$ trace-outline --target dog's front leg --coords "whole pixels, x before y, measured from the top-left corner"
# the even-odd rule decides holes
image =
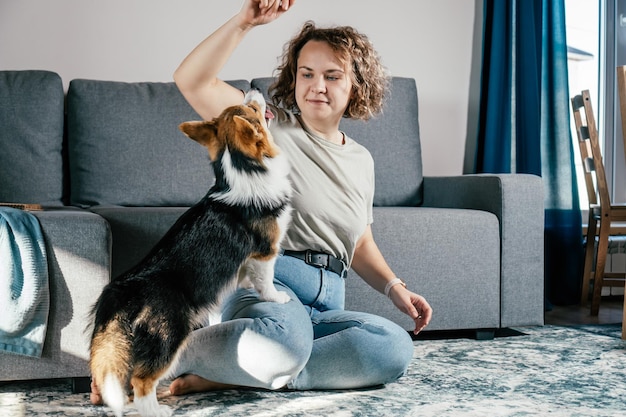
[[[237,281],[239,287],[241,288],[250,289],[254,288],[254,286],[248,274],[247,262],[244,262],[240,267],[237,273]]]
[[[252,285],[260,295],[260,298],[265,301],[270,301],[282,304],[289,302],[291,298],[286,292],[276,290],[274,283],[273,285],[275,257],[274,257],[269,260],[260,260],[252,258],[248,259],[245,264],[240,270],[240,274],[243,270]]]

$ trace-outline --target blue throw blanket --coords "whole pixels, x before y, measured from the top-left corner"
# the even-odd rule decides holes
[[[12,208],[0,207],[0,350],[12,353],[40,357],[45,339],[50,300],[49,296],[47,259],[42,232],[37,218],[32,213]]]

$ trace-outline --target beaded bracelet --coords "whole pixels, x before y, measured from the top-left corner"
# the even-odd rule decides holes
[[[399,284],[406,288],[406,284],[399,278],[395,278],[387,283],[385,287],[384,292],[385,296],[389,297],[389,294],[392,287],[398,284]]]

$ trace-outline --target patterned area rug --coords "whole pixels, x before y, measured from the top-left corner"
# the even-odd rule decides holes
[[[364,390],[321,392],[272,392],[253,390],[230,391],[175,397],[168,395],[166,383],[161,386],[159,392],[160,401],[172,407],[176,416],[255,416],[346,416],[546,416],[626,416],[626,342],[620,339],[621,325],[598,326],[518,328],[522,335],[497,338],[489,341],[480,341],[464,338],[433,339],[429,337],[416,341],[414,359],[407,375],[396,382],[382,387]],[[72,394],[67,380],[8,383],[0,385],[0,416],[106,416],[109,409],[88,405],[88,394]],[[125,416],[138,416],[131,404]]]

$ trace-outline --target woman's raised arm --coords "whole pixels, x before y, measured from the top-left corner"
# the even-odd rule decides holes
[[[227,107],[241,103],[243,96],[242,92],[219,79],[218,74],[246,35],[253,27],[271,22],[287,11],[294,4],[295,0],[245,0],[241,10],[197,46],[183,61],[174,73],[174,81],[185,98],[201,117],[206,120],[216,117]]]

